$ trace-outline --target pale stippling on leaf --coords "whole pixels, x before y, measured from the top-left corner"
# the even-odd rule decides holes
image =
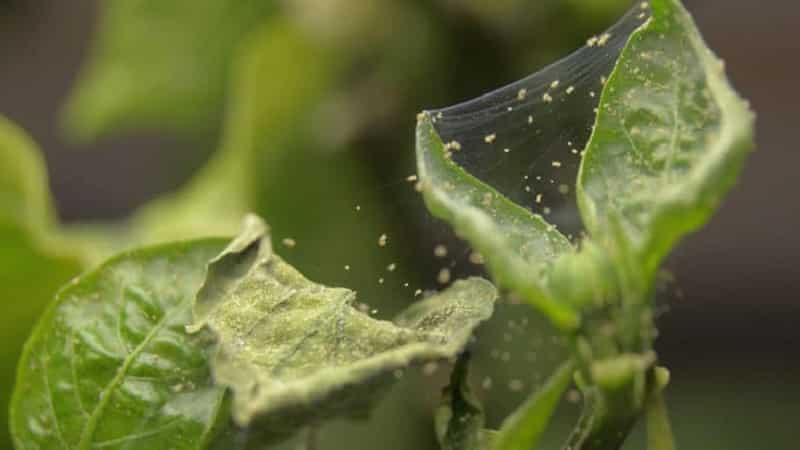
[[[352,416],[361,414],[395,378],[392,374],[411,365],[455,357],[466,345],[474,328],[492,314],[496,291],[488,281],[475,278],[458,281],[450,288],[413,305],[393,321],[378,320],[354,308],[356,294],[348,289],[326,287],[309,280],[273,253],[266,224],[254,216],[249,216],[241,235],[209,264],[208,277],[197,298],[193,331],[208,328],[217,339],[217,349],[210,362],[215,380],[233,391],[232,414],[237,423],[271,430],[284,431],[338,415]]]
[[[609,329],[618,339],[616,353],[638,359],[648,355],[656,334],[652,324],[652,287],[659,265],[680,238],[706,223],[736,179],[753,144],[753,114],[727,81],[723,65],[706,46],[687,11],[679,0],[655,0],[636,5],[621,23],[625,34],[607,32],[587,41],[588,47],[530,77],[469,102],[443,109],[450,122],[434,124],[426,112],[420,116],[417,129],[418,174],[425,183],[424,200],[433,214],[449,222],[458,234],[486,256],[488,267],[496,282],[537,307],[560,328],[585,332],[585,349],[576,351],[576,357],[586,365],[596,344],[602,348],[603,334],[582,321],[586,314],[604,304],[625,305],[623,317],[608,317]],[[511,201],[459,165],[458,161],[444,158],[439,130],[445,130],[447,139],[460,138],[471,122],[477,124],[474,135],[492,129],[521,139],[525,133],[534,133],[528,125],[513,130],[512,114],[498,113],[522,84],[534,79],[541,87],[546,75],[575,63],[574,56],[606,52],[611,48],[622,49],[610,72],[595,73],[603,90],[596,105],[593,130],[581,158],[576,184],[559,182],[559,194],[568,195],[574,185],[581,216],[587,232],[577,249],[540,216]],[[598,425],[581,437],[587,449],[618,448],[637,417],[643,413],[643,402],[625,402],[627,393],[612,392],[608,386],[599,386],[595,395],[598,408],[591,415]],[[552,113],[536,119],[538,123],[559,120],[562,97],[554,98],[559,83],[552,82],[549,89],[536,92]],[[649,362],[630,370],[631,379],[644,380],[653,363]],[[551,160],[552,168],[567,168],[562,160]],[[508,434],[511,441],[524,434],[524,430]],[[490,151],[483,146],[475,146],[475,151]],[[544,213],[553,212],[549,206],[543,206]],[[537,193],[535,205],[544,199]],[[470,142],[467,130],[462,141]],[[518,448],[532,448],[529,442]],[[593,90],[587,98],[596,98]]]
[[[730,86],[720,60],[708,49],[689,14],[677,0],[655,0],[651,3],[652,17],[632,35],[603,91],[596,124],[583,159],[578,181],[578,197],[583,218],[589,231],[598,238],[617,241],[622,235],[627,242],[618,245],[631,248],[647,276],[652,278],[663,258],[683,235],[698,228],[707,221],[738,176],[745,158],[753,146],[753,115],[746,104]]]
[[[101,448],[203,450],[211,440],[220,414],[224,423],[227,419],[223,407],[224,389],[213,386],[208,366],[209,335],[205,333],[192,336],[186,333],[185,326],[190,323],[195,295],[204,279],[207,262],[224,248],[224,240],[212,240],[168,245],[123,254],[75,280],[62,289],[40,321],[26,346],[19,365],[19,376],[11,407],[11,429],[17,449],[82,450]]]

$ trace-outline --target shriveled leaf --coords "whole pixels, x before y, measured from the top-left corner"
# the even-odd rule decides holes
[[[99,4],[101,11],[99,26],[90,55],[66,109],[66,125],[71,133],[82,138],[89,139],[111,132],[147,129],[169,130],[192,134],[213,129],[222,109],[232,60],[236,48],[243,38],[274,11],[274,0],[260,0],[231,2],[224,0],[108,0]]]
[[[442,450],[482,450],[491,448],[495,432],[485,429],[485,416],[482,404],[474,394],[469,383],[468,374],[469,357],[465,354],[458,359],[451,375],[450,384],[444,389],[442,403],[436,412],[435,424],[437,439]]]
[[[492,284],[480,279],[459,280],[449,289],[414,305],[392,322],[374,319],[354,307],[355,293],[344,288],[331,288],[311,282],[273,253],[265,224],[255,216],[249,216],[241,235],[209,265],[209,275],[197,298],[194,331],[207,326],[217,338],[217,351],[211,362],[215,380],[233,391],[232,415],[241,426],[256,423],[259,428],[282,434],[317,421],[339,415],[360,415],[394,377],[393,373],[415,363],[455,357],[467,343],[474,328],[491,315],[496,292]]]
[[[560,256],[572,251],[573,247],[567,238],[540,216],[512,202],[499,192],[468,173],[448,157],[448,152],[436,131],[429,113],[424,112],[418,117],[416,144],[418,172],[425,201],[432,213],[450,223],[459,235],[467,239],[485,258],[493,276],[500,285],[511,289],[538,307],[555,323],[563,328],[573,328],[577,322],[576,312],[567,304],[557,302],[548,295],[544,286],[544,279],[550,264]]]
[[[560,366],[557,370],[540,389],[532,394],[514,413],[504,420],[493,445],[493,450],[531,450],[536,448],[541,437],[546,429],[563,393],[569,386],[573,378],[574,370],[574,364],[569,361]]]
[[[97,269],[75,280],[60,291],[54,302],[40,320],[25,348],[19,367],[18,378],[11,406],[11,428],[17,449],[72,449],[111,448],[142,449],[203,449],[213,436],[218,414],[223,405],[224,389],[213,386],[208,367],[209,334],[189,336],[184,328],[190,323],[194,298],[203,281],[207,262],[223,248],[224,240],[205,240],[139,250],[115,257]]]
[[[3,313],[0,319],[0,341],[4,343],[0,348],[0,404],[7,405],[11,397],[15,375],[15,370],[20,351],[36,320],[61,285],[80,272],[82,265],[79,253],[54,232],[54,215],[49,192],[45,166],[35,146],[22,131],[0,116],[0,250],[0,303]],[[0,429],[0,448],[11,448],[11,439],[5,426]],[[3,407],[0,411],[0,423],[8,423],[7,409]]]
[[[586,226],[598,240],[615,242],[619,247],[628,247],[645,275],[652,277],[662,259],[682,236],[696,229],[707,221],[739,174],[743,161],[753,146],[753,116],[745,102],[739,98],[725,77],[723,65],[706,46],[691,17],[678,0],[651,0],[652,17],[633,33],[604,89],[594,130],[587,147],[578,180],[578,199]]]

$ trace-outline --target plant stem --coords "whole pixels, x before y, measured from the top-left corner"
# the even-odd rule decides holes
[[[676,450],[676,446],[665,402],[661,389],[652,395],[647,411],[647,434],[648,450]]]

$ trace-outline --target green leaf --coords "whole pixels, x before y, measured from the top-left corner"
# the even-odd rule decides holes
[[[219,151],[185,188],[174,195],[159,200],[139,211],[133,219],[135,230],[161,240],[172,240],[185,237],[187,232],[193,235],[231,235],[236,232],[244,214],[253,209],[260,179],[270,176],[269,170],[277,170],[270,162],[278,160],[285,144],[281,135],[292,129],[290,123],[311,110],[329,86],[331,71],[328,56],[297,28],[283,20],[275,19],[268,22],[242,44],[240,56],[237,62],[232,88],[233,102],[227,118]],[[275,61],[281,61],[280,71],[275,69]]]
[[[45,166],[34,145],[23,131],[0,116],[0,249],[0,301],[3,313],[0,323],[0,377],[0,404],[7,405],[11,397],[19,353],[36,320],[53,296],[57,289],[71,277],[80,272],[82,266],[81,255],[54,232],[54,214],[48,189]],[[0,447],[9,448],[11,443],[6,426],[0,428]],[[0,413],[0,423],[8,424],[7,408],[1,408]]]
[[[613,243],[634,257],[632,269],[639,267],[645,277],[652,277],[662,259],[682,236],[698,228],[707,221],[738,176],[745,158],[753,146],[753,116],[746,102],[739,98],[725,77],[723,64],[708,49],[689,14],[678,0],[652,0],[652,17],[633,33],[604,89],[594,130],[586,149],[578,180],[578,199],[586,226],[596,239]]]
[[[472,391],[468,378],[469,357],[467,352],[457,360],[451,375],[450,384],[444,389],[442,402],[435,415],[435,424],[437,439],[442,450],[481,450],[491,448],[492,441],[495,435],[493,431],[484,429],[485,417],[483,407]]]
[[[66,126],[73,135],[85,139],[92,139],[110,132],[146,129],[165,129],[192,134],[213,129],[222,109],[234,51],[244,37],[275,10],[275,2],[271,0],[231,2],[224,0],[164,0],[156,2],[145,0],[109,0],[101,3],[100,22],[87,63],[83,68],[77,85],[69,100],[65,113]]]
[[[662,392],[657,392],[651,401],[647,411],[647,424],[648,450],[673,450],[677,449],[674,439],[671,426]]]
[[[647,430],[648,450],[675,450],[677,447],[675,441],[663,392],[669,381],[670,374],[665,368],[657,367],[655,373],[656,383],[648,401],[646,416],[647,420]]]
[[[208,368],[209,334],[189,336],[184,327],[191,322],[191,309],[196,293],[203,281],[208,261],[223,248],[224,241],[206,240],[138,250],[115,257],[97,269],[75,280],[62,289],[41,319],[26,346],[20,363],[18,380],[11,406],[11,428],[17,449],[66,449],[87,450],[92,448],[163,449],[203,449],[213,436],[218,415],[223,408],[224,390],[213,385]]]
[[[557,301],[549,296],[545,288],[545,278],[550,265],[560,256],[572,252],[573,248],[569,240],[541,217],[514,203],[497,191],[468,173],[453,161],[434,127],[432,118],[429,113],[423,111],[418,118],[416,138],[417,163],[423,196],[430,211],[436,216],[449,222],[460,236],[467,239],[486,258],[488,266],[497,283],[510,289],[532,303],[560,327],[566,329],[574,328],[578,321],[576,312],[568,305]]]
[[[574,365],[571,360],[560,366],[557,370],[539,390],[535,392],[511,415],[505,419],[494,442],[493,450],[532,450],[536,447],[552,416],[559,402],[564,391],[568,388],[572,381],[574,372]]]
[[[284,20],[276,18],[268,21],[259,29],[242,42],[234,62],[234,76],[231,82],[231,100],[219,149],[208,163],[186,185],[175,192],[155,199],[138,210],[116,229],[105,225],[73,228],[72,235],[85,243],[92,251],[93,261],[101,261],[110,255],[137,245],[169,242],[188,238],[212,236],[229,236],[235,234],[244,215],[258,206],[260,186],[282,168],[283,154],[289,151],[287,140],[295,136],[295,128],[306,124],[301,118],[307,116],[327,90],[332,79],[332,63],[327,53],[313,43],[296,27]],[[274,61],[282,61],[280,70],[275,70]]]
[[[249,216],[242,232],[209,266],[209,275],[197,298],[193,330],[210,329],[217,338],[217,352],[212,356],[211,365],[215,380],[233,391],[232,415],[239,425],[257,424],[258,428],[282,434],[337,415],[361,415],[385,386],[395,378],[393,373],[416,363],[455,357],[467,343],[475,327],[491,315],[497,290],[487,281],[475,278],[456,282],[452,287],[410,307],[392,322],[374,319],[354,307],[355,293],[344,288],[331,288],[311,282],[273,253],[266,225],[255,216]]]

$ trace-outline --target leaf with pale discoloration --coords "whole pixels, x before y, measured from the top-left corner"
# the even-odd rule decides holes
[[[354,308],[355,293],[344,288],[330,288],[310,281],[272,252],[266,225],[258,218],[250,216],[241,235],[209,265],[209,275],[196,301],[194,331],[207,327],[217,337],[217,350],[211,361],[215,380],[233,391],[232,417],[241,425],[252,425],[278,433],[290,432],[300,426],[340,415],[360,415],[395,377],[396,373],[416,363],[454,358],[468,342],[474,328],[492,314],[496,291],[489,282],[476,278],[458,281],[451,287],[412,306],[393,321],[377,320]]]

